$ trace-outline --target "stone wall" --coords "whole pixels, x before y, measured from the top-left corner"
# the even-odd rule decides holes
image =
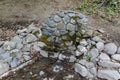
[[[44,21],[44,23],[39,27],[35,26],[33,23],[26,28],[21,30],[18,30],[16,36],[12,37],[10,41],[0,41],[0,73],[1,77],[8,75],[10,71],[14,71],[19,69],[23,67],[29,63],[35,60],[34,58],[41,56],[48,58],[58,59],[57,60],[58,62],[63,61],[61,62],[73,63],[74,72],[78,74],[87,79],[92,80],[96,79],[97,80],[99,79],[116,80],[120,79],[120,73],[119,69],[120,67],[120,47],[116,46],[113,42],[108,42],[105,40],[100,36],[98,35],[102,35],[104,31],[100,30],[99,29],[99,34],[93,35],[93,27],[90,26],[89,21],[86,16],[78,12],[70,11],[62,11],[60,12],[52,15]],[[58,66],[53,69],[54,72],[58,72],[65,69]]]

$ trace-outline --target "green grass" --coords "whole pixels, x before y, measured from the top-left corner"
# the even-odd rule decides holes
[[[104,0],[106,1],[102,0],[82,0],[79,7],[77,9],[84,13],[88,15],[98,14],[99,15],[103,18],[110,20],[116,17],[120,12],[120,0]]]

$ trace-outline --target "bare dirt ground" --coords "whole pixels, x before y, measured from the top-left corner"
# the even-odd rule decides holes
[[[38,21],[36,22],[42,23],[49,15],[62,10],[66,10],[70,9],[74,7],[75,8],[79,6],[80,0],[0,0],[0,36],[3,40],[3,38],[7,39],[11,36],[15,35],[15,31],[20,28],[25,27],[33,21]],[[120,16],[117,17],[119,18],[114,19],[113,22],[110,22],[101,18],[95,16],[98,16],[96,15],[92,15],[94,16],[89,16],[89,20],[91,21],[93,27],[98,28],[102,28],[108,33],[110,38],[116,42],[117,41],[120,45]]]

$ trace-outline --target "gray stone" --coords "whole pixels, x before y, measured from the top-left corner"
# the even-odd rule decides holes
[[[17,67],[20,63],[18,59],[14,58],[13,59],[10,64],[11,68],[13,68]]]
[[[48,45],[44,44],[46,43],[40,42],[36,42],[33,44],[41,48],[42,48]]]
[[[18,29],[16,33],[20,34],[23,33],[27,33],[27,28],[23,28],[25,29],[19,30]]]
[[[98,57],[98,59],[102,60],[106,60],[104,61],[109,60],[110,62],[110,58],[109,55],[108,55],[105,53],[101,53]]]
[[[100,51],[102,51],[104,48],[104,43],[103,42],[99,42],[96,44],[96,48]]]
[[[105,33],[105,31],[101,28],[97,30],[101,33]]]
[[[95,59],[96,58],[99,56],[99,53],[97,49],[95,48],[91,49],[91,51],[89,53],[90,56],[91,54],[91,59]]]
[[[113,43],[107,43],[105,46],[104,50],[106,53],[111,55],[116,53],[117,49],[117,46]]]
[[[40,50],[40,55],[42,55],[44,57],[48,57],[48,52],[43,50]]]
[[[66,15],[65,14],[64,12],[61,12],[57,14],[62,18]]]
[[[75,52],[75,56],[79,56],[83,54],[84,53],[79,52],[81,51],[76,50]]]
[[[8,52],[4,52],[6,53],[1,54],[2,59],[4,60],[10,57],[10,53]]]
[[[118,47],[117,52],[119,55],[120,53],[120,47]]]
[[[69,62],[75,62],[76,61],[76,57],[72,55],[69,57]]]
[[[23,47],[22,40],[18,35],[16,36],[15,36],[10,40],[16,43],[16,47],[17,49],[21,49]]]
[[[62,54],[59,54],[58,58],[60,59],[58,60],[62,60],[66,59],[66,56]]]
[[[47,21],[46,19],[46,23],[49,27],[54,28],[56,27],[56,22],[55,22],[52,20],[48,19]]]
[[[1,75],[6,72],[10,69],[8,64],[3,62],[4,61],[0,61],[0,75]]]
[[[120,79],[120,75],[118,71],[116,70],[98,70],[98,77],[103,79],[112,80],[116,80]]]
[[[82,53],[86,53],[87,51],[86,47],[79,45],[77,47],[80,52]]]
[[[22,52],[21,51],[17,49],[14,49],[10,51],[10,56],[14,58],[15,57],[19,59],[21,58],[22,54]]]
[[[61,20],[61,18],[57,15],[54,16],[54,21],[56,22],[60,22]]]
[[[93,41],[98,42],[104,42],[102,43],[106,42],[100,38],[101,37],[96,36],[92,38]]]
[[[71,19],[70,22],[71,23],[75,25],[76,23],[77,22],[73,19]]]
[[[65,15],[63,19],[64,23],[67,24],[70,22],[70,17],[67,15]]]
[[[80,74],[81,76],[86,77],[88,73],[88,71],[85,67],[78,63],[75,63],[74,67],[75,71],[76,72]]]
[[[62,70],[63,70],[63,66],[61,65],[55,65],[53,68],[53,72],[58,72]]]
[[[0,55],[3,53],[5,53],[4,49],[0,48]]]
[[[15,49],[16,45],[16,43],[12,41],[6,41],[3,46],[3,49],[6,50],[10,50]]]
[[[31,44],[26,44],[26,46],[25,44],[21,50],[25,52],[29,51],[27,52],[29,52],[31,47]]]
[[[80,45],[85,46],[87,46],[88,43],[87,42],[85,39],[83,39],[80,41]]]
[[[68,23],[66,27],[67,27],[67,30],[74,31],[76,31],[76,25]]]
[[[24,53],[23,57],[25,61],[27,61],[31,59],[32,58],[28,55],[25,55]]]
[[[70,17],[75,17],[75,15],[76,17],[75,12],[69,12],[68,15]]]
[[[89,69],[89,71],[95,78],[97,75],[97,70],[94,66],[93,68]]]
[[[111,57],[115,60],[120,61],[120,54],[113,54]]]
[[[59,22],[56,27],[57,27],[58,30],[66,30],[66,26],[63,22]]]
[[[37,37],[32,34],[28,34],[26,37],[26,42],[28,43],[33,42],[37,40]]]
[[[116,62],[107,61],[101,60],[98,62],[99,66],[110,68],[119,68],[120,66],[120,64]]]

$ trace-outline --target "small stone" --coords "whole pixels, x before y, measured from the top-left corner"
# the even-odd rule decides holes
[[[90,50],[92,51],[89,52],[89,55],[91,55],[91,59],[94,59],[98,57],[99,56],[99,52],[98,49],[94,48]]]
[[[87,69],[83,66],[78,63],[75,63],[74,67],[75,71],[76,72],[80,74],[81,76],[86,77],[88,73]]]
[[[62,18],[66,15],[65,14],[64,12],[61,12],[57,14]]]
[[[75,62],[76,61],[76,57],[72,55],[69,57],[69,62]]]
[[[56,22],[60,22],[61,20],[61,18],[57,15],[54,16],[54,21]]]
[[[67,24],[70,22],[70,17],[67,15],[65,15],[63,19],[64,23]]]
[[[23,46],[22,51],[27,52],[28,51],[29,53],[31,46],[31,44],[27,44]]]
[[[42,76],[46,73],[44,71],[40,71],[39,74],[41,76]]]
[[[93,68],[89,69],[90,73],[95,77],[97,74],[97,70],[94,66]]]
[[[63,60],[67,57],[65,55],[61,54],[59,54],[59,58],[58,56],[59,60]]]
[[[56,27],[57,27],[58,30],[66,30],[66,26],[63,22],[59,22]]]
[[[56,27],[56,22],[55,22],[52,20],[48,19],[47,21],[46,19],[46,23],[49,27],[54,28]]]
[[[44,57],[48,57],[48,52],[44,51],[45,50],[40,50],[40,54]]]
[[[111,57],[115,60],[120,61],[120,54],[113,54]]]
[[[106,53],[111,55],[116,53],[117,49],[117,46],[113,43],[107,43],[105,46],[104,50]]]
[[[120,75],[118,71],[116,70],[98,70],[98,77],[103,79],[110,80],[119,80],[120,79]]]
[[[120,47],[118,47],[117,52],[119,55],[120,53]]]
[[[86,47],[79,45],[77,47],[80,52],[82,53],[86,53],[87,51]]]
[[[53,72],[58,72],[62,70],[63,70],[63,66],[61,65],[55,65],[53,68]]]
[[[3,49],[6,50],[10,50],[15,49],[16,45],[16,43],[12,41],[6,41],[3,46]]]
[[[98,42],[106,42],[100,38],[101,37],[96,36],[92,38],[93,41]]]
[[[106,60],[104,61],[109,60],[110,62],[110,58],[109,55],[106,54],[106,53],[102,53],[97,57],[101,60]]]
[[[100,51],[102,51],[104,48],[104,43],[103,42],[99,42],[96,44],[96,48]]]
[[[21,63],[17,60],[19,59],[13,58],[13,61],[12,59],[10,66],[11,64],[11,68],[14,68],[16,67]]]
[[[23,28],[25,29],[19,30],[18,29],[16,33],[20,34],[23,33],[27,33],[27,28]]]
[[[79,52],[81,51],[76,50],[75,52],[75,56],[79,56],[83,54],[84,53]]]
[[[6,72],[10,69],[8,64],[3,62],[4,61],[0,61],[0,75],[1,75]]]
[[[85,39],[82,39],[82,41],[80,41],[80,45],[85,46],[87,46],[88,43],[87,42]]]
[[[67,27],[67,30],[74,31],[76,31],[76,25],[75,25],[68,23],[66,27]]]
[[[27,61],[31,59],[32,58],[28,55],[23,55],[24,60]]]
[[[36,36],[35,36],[32,34],[28,34],[26,37],[26,42],[28,43],[33,42],[37,40]]]
[[[100,32],[101,33],[105,33],[105,32],[102,28],[97,30]]]
[[[98,62],[99,66],[110,68],[119,68],[120,66],[120,64],[116,62],[106,61],[101,60]]]
[[[41,48],[42,48],[46,46],[48,46],[43,42],[36,42],[33,44]]]

